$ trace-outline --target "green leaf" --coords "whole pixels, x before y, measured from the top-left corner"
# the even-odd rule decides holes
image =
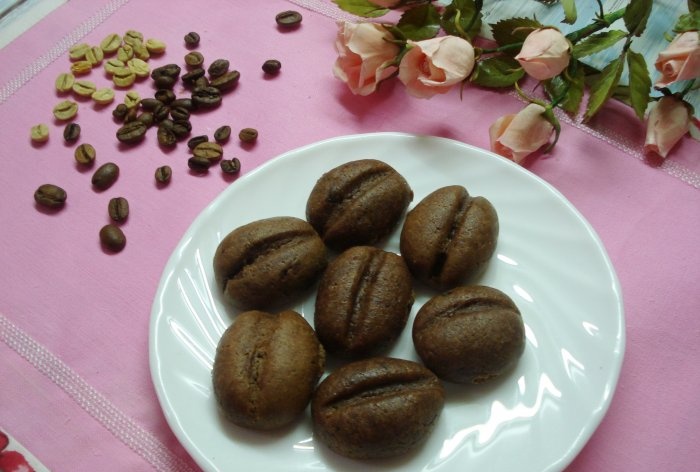
[[[462,33],[466,33],[467,39],[471,39],[477,35],[481,28],[481,1],[469,0],[453,0],[451,4],[445,7],[441,20],[441,25],[447,34],[452,35],[463,36]]]
[[[646,28],[646,24],[651,12],[653,0],[631,0],[627,7],[623,17],[624,22],[629,33],[635,36],[640,36]]]
[[[674,28],[674,32],[679,33],[690,31],[700,30],[700,10],[696,10],[692,12],[681,16],[680,16]]]
[[[545,82],[545,88],[549,94],[554,99],[564,94],[564,98],[559,102],[558,106],[572,116],[577,116],[584,93],[585,79],[585,72],[583,67],[576,67],[575,71],[568,70],[566,74],[561,74]]]
[[[584,117],[584,121],[588,121],[597,113],[612,94],[620,79],[624,66],[624,54],[620,58],[612,61],[603,69],[597,79],[592,83],[586,111]]]
[[[332,0],[337,6],[343,10],[358,16],[369,18],[379,17],[385,15],[390,11],[389,9],[380,7],[372,3],[368,0]]]
[[[629,73],[629,84],[630,102],[637,115],[640,120],[644,120],[644,114],[648,105],[651,88],[651,82],[646,62],[643,55],[631,50],[627,50],[627,61]]]
[[[562,21],[567,24],[574,24],[577,19],[577,12],[574,0],[560,0],[565,14],[565,19]]]
[[[578,58],[584,57],[604,50],[612,46],[619,41],[627,36],[626,32],[619,30],[611,30],[605,32],[594,34],[574,45],[572,52],[573,57]]]
[[[439,32],[440,26],[440,15],[435,7],[432,3],[428,3],[406,10],[402,15],[396,26],[402,33],[405,38],[417,41],[433,38]]]
[[[508,56],[494,56],[478,62],[470,79],[472,83],[480,86],[496,88],[510,87],[523,77],[525,72],[517,61]]]
[[[688,0],[688,8],[689,12],[692,12],[700,10],[700,0]]]
[[[501,20],[494,24],[489,25],[495,40],[499,46],[503,46],[510,44],[523,42],[529,33],[533,30],[544,26],[535,19],[525,18],[510,18]]]

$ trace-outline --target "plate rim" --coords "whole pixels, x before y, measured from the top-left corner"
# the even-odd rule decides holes
[[[239,182],[248,180],[285,160],[314,148],[334,143],[371,138],[410,139],[418,137],[448,143],[495,159],[535,181],[562,203],[583,226],[598,250],[608,270],[612,284],[611,289],[616,295],[617,333],[613,351],[617,353],[615,365],[610,369],[606,384],[611,387],[609,395],[601,402],[600,407],[592,415],[584,430],[585,434],[579,434],[574,442],[559,462],[562,471],[569,466],[580,453],[595,433],[608,412],[617,389],[626,351],[626,320],[624,308],[624,299],[619,279],[606,248],[593,226],[583,215],[558,189],[538,175],[516,163],[490,151],[467,143],[450,138],[421,134],[387,131],[341,135],[324,139],[303,145],[276,155],[231,183],[212,199],[206,205],[191,222],[174,247],[161,273],[151,307],[149,322],[149,367],[151,379],[161,411],[171,431],[198,466],[205,470],[206,458],[201,456],[199,448],[191,442],[176,420],[169,401],[168,395],[165,391],[158,366],[157,337],[157,330],[159,326],[158,305],[158,296],[167,284],[168,275],[180,259],[178,253],[183,251],[190,243],[200,223],[207,216],[209,209],[236,189]]]

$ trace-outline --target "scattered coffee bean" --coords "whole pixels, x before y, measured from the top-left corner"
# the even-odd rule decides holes
[[[175,120],[171,129],[172,132],[178,140],[184,139],[186,137],[190,134],[192,128],[191,123],[187,120]]]
[[[71,143],[76,141],[80,138],[81,129],[80,125],[76,123],[70,123],[65,126],[63,133],[63,137],[65,141]]]
[[[122,44],[122,40],[121,36],[115,33],[107,35],[100,43],[100,47],[105,54],[114,54]]]
[[[265,61],[262,66],[262,70],[267,74],[273,75],[278,73],[281,69],[281,65],[280,61],[274,59],[270,59]]]
[[[146,135],[147,129],[146,124],[138,120],[134,120],[125,124],[116,131],[116,136],[119,141],[126,144],[135,144],[142,141]]]
[[[162,124],[158,127],[157,138],[159,145],[170,148],[176,145],[178,140],[171,127],[166,126]]]
[[[100,229],[99,236],[101,242],[104,247],[113,252],[119,252],[124,249],[126,242],[126,238],[122,230],[117,226],[113,224],[108,224]]]
[[[119,174],[119,168],[115,163],[108,162],[99,167],[92,176],[92,185],[99,190],[106,190],[114,184],[118,178]]]
[[[193,111],[195,107],[191,99],[192,98],[177,98],[171,102],[170,105],[173,108],[183,108],[188,111]]]
[[[221,145],[217,143],[213,142],[204,142],[197,145],[192,151],[193,157],[199,157],[207,159],[210,163],[214,163],[218,161],[222,158],[223,154],[223,149]]]
[[[122,67],[115,69],[112,75],[112,81],[114,85],[118,87],[125,88],[131,87],[134,83],[136,79],[136,74],[127,67]]]
[[[221,160],[220,165],[222,171],[227,174],[235,174],[240,171],[241,165],[239,159],[235,157],[229,160]]]
[[[195,80],[194,84],[193,85],[194,90],[201,88],[210,86],[210,84],[209,79],[205,76],[204,76]]]
[[[227,59],[217,59],[211,63],[208,68],[207,72],[210,78],[215,78],[221,76],[226,73],[229,69],[230,63]]]
[[[76,148],[74,152],[74,157],[76,162],[84,166],[89,166],[93,164],[96,158],[96,150],[91,144],[87,143],[83,143]]]
[[[129,110],[127,106],[122,103],[118,105],[115,108],[112,113],[113,117],[119,121],[124,121]]]
[[[149,128],[153,125],[155,121],[154,114],[151,112],[145,111],[147,112],[143,112],[137,117],[137,121],[139,121],[146,125],[147,128]]]
[[[106,72],[110,75],[112,75],[119,69],[126,67],[125,63],[115,58],[112,58],[105,62],[104,67],[103,65],[105,72]]]
[[[189,32],[184,36],[184,40],[185,44],[189,47],[195,47],[199,45],[200,39],[201,39],[199,34],[195,32]]]
[[[189,120],[190,116],[190,112],[186,108],[182,107],[171,107],[170,114],[171,118],[175,121],[182,121]]]
[[[151,77],[159,89],[170,89],[174,86],[178,79],[182,68],[176,64],[167,64],[154,69],[151,71]]]
[[[108,204],[108,213],[111,219],[116,222],[121,222],[127,219],[129,215],[129,204],[127,199],[123,197],[116,197],[111,199]]]
[[[127,92],[124,98],[124,103],[127,107],[128,108],[134,108],[138,106],[140,102],[141,98],[139,93],[136,91],[132,90]]]
[[[192,100],[194,104],[199,107],[206,108],[212,108],[217,106],[221,104],[222,98],[221,93],[218,88],[212,86],[208,87],[199,88],[193,91],[192,96]]]
[[[237,70],[233,70],[226,73],[209,81],[209,85],[223,92],[228,90],[234,87],[238,82],[240,78],[240,74]]]
[[[49,208],[55,209],[60,208],[64,205],[67,198],[67,194],[64,189],[53,184],[43,184],[37,188],[34,194],[34,198],[37,204]]]
[[[161,101],[155,98],[145,98],[141,100],[140,105],[142,109],[150,111],[154,111],[156,108],[162,106],[163,104]]]
[[[160,89],[155,92],[154,98],[164,104],[169,104],[174,101],[176,97],[174,92],[170,89]]]
[[[72,90],[76,95],[83,97],[91,97],[93,93],[97,90],[95,83],[91,81],[87,80],[76,80],[73,85]]]
[[[78,105],[76,102],[69,100],[65,100],[58,103],[53,109],[53,114],[56,119],[63,121],[67,121],[75,117],[78,111]]]
[[[258,137],[258,131],[253,128],[243,128],[239,133],[239,138],[242,142],[247,143],[251,143],[256,141]]]
[[[204,60],[203,55],[197,51],[193,51],[185,55],[184,59],[185,63],[188,67],[199,67],[203,64]]]
[[[41,123],[36,125],[31,128],[30,133],[30,138],[33,142],[38,143],[43,143],[49,140],[49,127],[45,124]]]
[[[123,39],[124,43],[128,44],[132,46],[143,43],[144,37],[142,33],[138,31],[134,30],[128,30],[124,35]]]
[[[84,75],[90,73],[92,69],[92,64],[88,61],[84,60],[80,60],[71,64],[70,68],[71,72],[75,75]]]
[[[132,46],[127,44],[123,44],[117,51],[117,59],[118,59],[125,63],[134,57],[134,50]]]
[[[290,10],[278,13],[275,18],[276,23],[281,27],[290,28],[298,26],[302,20],[302,15],[297,11]]]
[[[92,93],[91,97],[96,104],[102,105],[106,105],[112,103],[115,97],[115,93],[110,87],[104,87],[106,88],[101,88]]]
[[[205,157],[193,156],[188,159],[188,166],[191,170],[202,173],[207,172],[210,166],[211,166],[211,162]]]
[[[181,76],[181,80],[186,84],[190,85],[194,85],[198,79],[202,78],[206,73],[204,69],[200,67],[192,69],[188,72]]]
[[[150,54],[156,55],[164,53],[167,47],[166,43],[160,40],[152,38],[146,40],[144,44]]]
[[[86,53],[91,47],[88,43],[79,43],[70,47],[68,51],[70,60],[75,61],[80,60],[84,58]]]
[[[187,145],[189,149],[194,149],[196,146],[209,140],[207,135],[201,135],[193,137],[192,138],[188,140]]]
[[[172,174],[172,170],[170,166],[166,165],[157,168],[155,172],[155,179],[158,183],[162,184],[166,184],[170,181]]]
[[[55,83],[55,87],[57,91],[61,93],[65,93],[71,91],[75,80],[75,76],[71,73],[60,73],[56,79]]]
[[[231,127],[227,125],[223,125],[217,129],[214,133],[214,138],[216,142],[223,143],[228,141],[230,137],[231,133]]]
[[[170,107],[169,107],[161,103],[160,106],[153,111],[154,119],[157,122],[161,122],[165,120],[169,116],[170,112]]]

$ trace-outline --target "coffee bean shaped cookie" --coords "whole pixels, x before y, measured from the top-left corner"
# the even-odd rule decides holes
[[[290,301],[314,285],[320,276],[327,263],[325,246],[315,230],[305,221],[298,218],[281,216],[258,220],[235,229],[220,242],[214,255],[214,270],[216,282],[227,298],[236,306],[243,309],[260,309],[279,305]]]
[[[328,247],[338,251],[357,245],[372,245],[385,238],[394,230],[413,197],[413,193],[406,180],[393,168],[384,162],[372,159],[363,159],[349,162],[334,168],[322,175],[313,188],[307,201],[306,212],[307,219],[320,235]]]
[[[314,324],[317,335],[328,352],[346,358],[357,358],[376,354],[390,346],[399,336],[405,325],[414,300],[411,275],[401,256],[370,246],[356,246],[343,252],[329,264],[320,281],[315,305]]]
[[[325,353],[308,322],[298,313],[288,310],[275,314],[259,311],[249,311],[241,313],[224,333],[218,344],[212,372],[215,397],[224,415],[236,425],[257,430],[267,430],[279,428],[292,422],[300,416],[308,404],[325,365]]]
[[[337,369],[322,381],[312,397],[311,408],[314,431],[314,437],[340,455],[356,459],[368,459],[397,456],[409,452],[424,442],[432,431],[444,406],[444,389],[438,378],[422,365],[408,360],[383,357],[377,357],[352,362]]]
[[[525,348],[525,330],[521,314],[512,299],[504,293],[492,287],[475,285],[458,287],[432,298],[421,307],[416,316],[412,330],[414,346],[424,364],[443,380],[466,384],[479,384],[499,376],[518,362]]]
[[[497,213],[492,205],[485,197],[471,197],[464,187],[455,185],[437,189],[422,200],[407,214],[400,237],[400,251],[413,275],[425,284],[439,290],[446,290],[461,284],[466,280],[478,273],[491,257],[495,251],[499,228]]]

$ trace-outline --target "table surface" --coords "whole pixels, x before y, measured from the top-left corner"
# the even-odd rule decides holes
[[[62,142],[62,124],[54,121],[50,110],[61,98],[53,88],[54,78],[69,67],[67,48],[80,41],[96,44],[109,33],[134,29],[167,42],[166,54],[150,59],[151,67],[181,60],[187,51],[181,38],[190,30],[201,33],[200,51],[209,59],[226,58],[241,74],[240,82],[218,109],[194,117],[192,134],[211,134],[221,124],[259,129],[260,137],[254,145],[242,145],[235,138],[225,145],[226,156],[240,158],[242,176],[286,151],[336,136],[387,131],[446,137],[488,149],[488,125],[504,114],[517,112],[524,104],[511,93],[470,88],[427,100],[411,99],[399,85],[388,83],[370,97],[355,97],[332,74],[336,20],[345,17],[330,1],[315,0],[250,2],[217,0],[206,2],[165,2],[69,0],[0,50],[0,121],[3,169],[0,175],[0,399],[0,429],[8,432],[50,470],[200,470],[169,429],[156,397],[149,368],[149,325],[153,301],[165,263],[196,216],[237,178],[224,178],[219,171],[197,176],[187,168],[183,143],[171,151],[159,148],[152,132],[140,146],[124,147],[115,142],[111,109],[80,100],[81,141],[95,144],[99,162],[116,161],[122,170],[117,183],[106,192],[92,190],[89,172],[74,164],[73,147]],[[696,439],[700,429],[700,412],[692,407],[700,389],[700,316],[700,190],[700,144],[686,136],[663,164],[648,162],[642,154],[644,128],[624,105],[612,103],[588,126],[567,119],[554,152],[528,160],[525,167],[560,191],[590,223],[603,242],[620,281],[625,309],[626,352],[617,388],[605,418],[566,472],[694,470],[700,460]],[[106,205],[114,195],[128,198],[132,210],[128,220],[121,225],[129,241],[119,255],[103,251],[96,234],[108,221]],[[55,213],[40,210],[31,198],[35,189],[44,182],[60,182],[70,195],[66,207]],[[290,32],[277,29],[273,16],[292,7],[304,14],[303,26]],[[30,143],[29,128],[40,121],[49,124],[51,138],[44,146]],[[173,168],[172,182],[165,188],[154,184],[154,168],[166,164]],[[270,79],[259,68],[270,57],[282,61],[282,73]],[[86,78],[107,86],[109,79],[96,69]],[[144,96],[153,91],[146,80],[134,86]]]

